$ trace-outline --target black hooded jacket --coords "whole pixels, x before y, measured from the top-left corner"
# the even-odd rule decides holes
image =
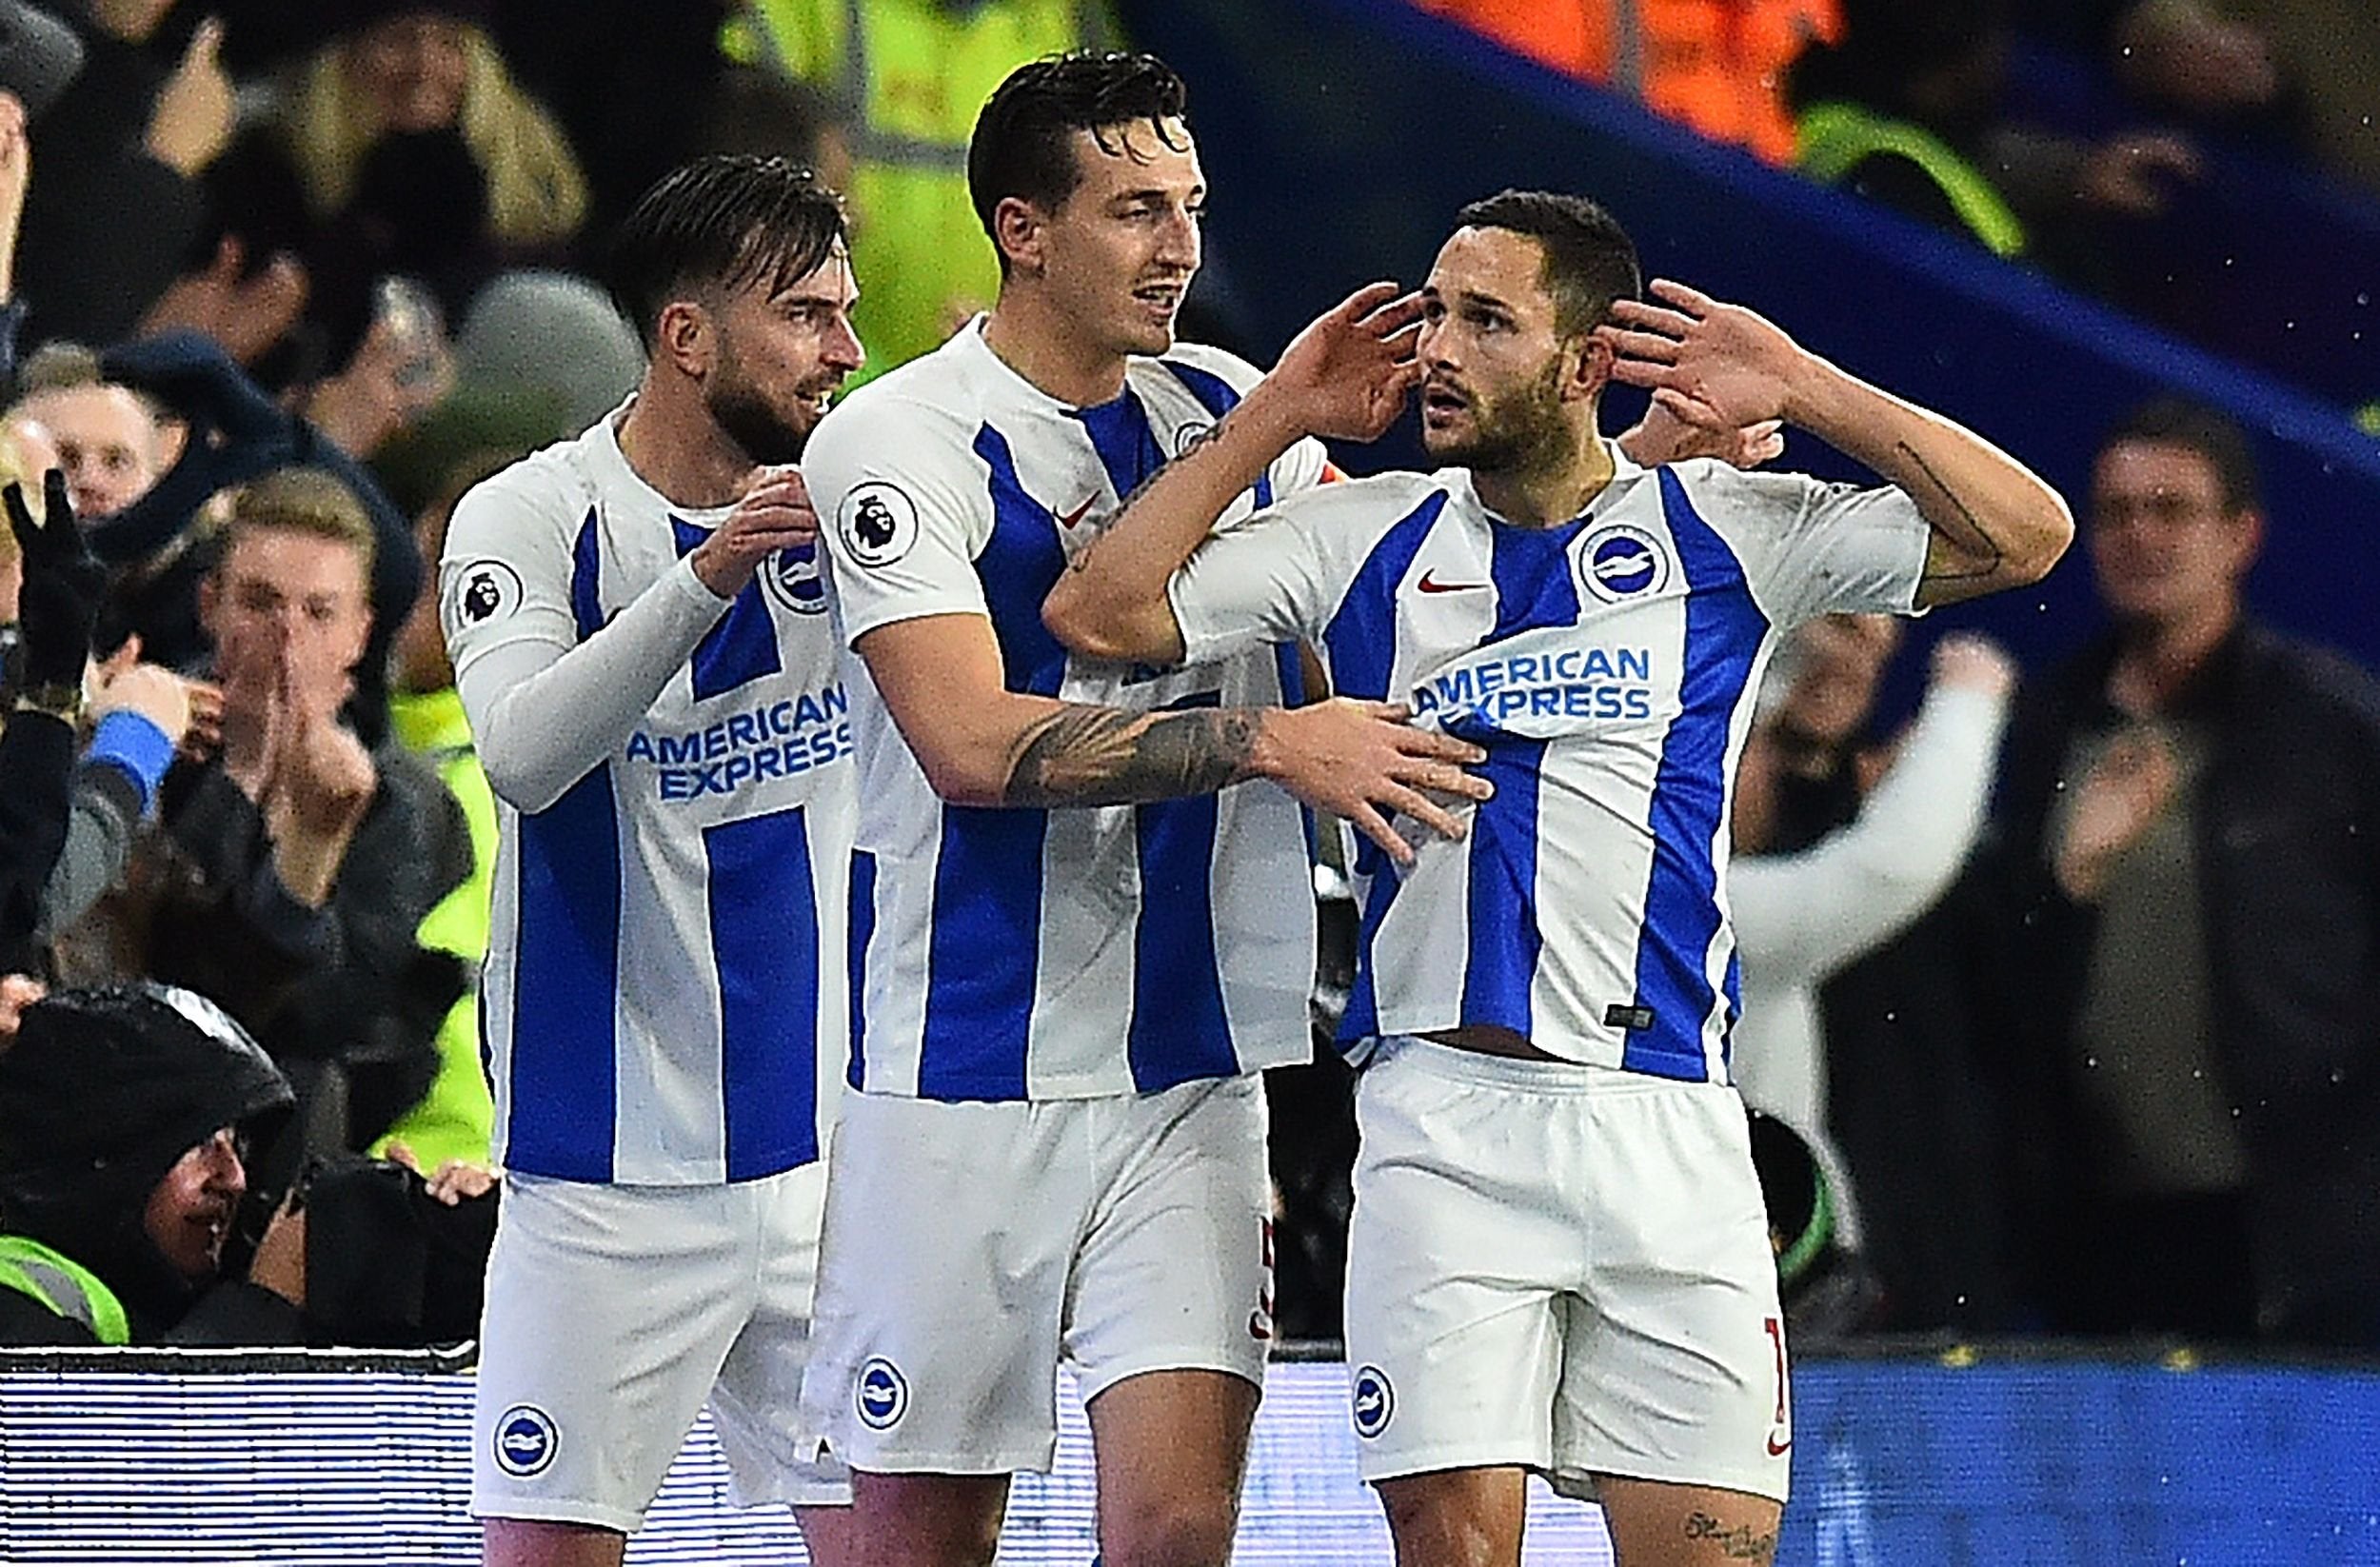
[[[275,1131],[294,1102],[289,1084],[264,1051],[221,1009],[190,992],[154,985],[60,992],[26,1009],[13,1042],[0,1053],[0,1229],[50,1246],[97,1274],[126,1308],[135,1342],[303,1343],[303,1322],[297,1308],[246,1282],[188,1281],[170,1266],[143,1228],[149,1195],[186,1152],[228,1126],[261,1139]],[[11,1291],[0,1291],[0,1344],[88,1343],[88,1332]]]

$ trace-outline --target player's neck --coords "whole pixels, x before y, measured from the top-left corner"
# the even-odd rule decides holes
[[[1613,479],[1616,466],[1607,444],[1598,436],[1576,451],[1570,461],[1551,469],[1472,470],[1473,483],[1482,504],[1499,519],[1520,527],[1545,527],[1562,525],[1580,515]]]
[[[672,505],[696,511],[728,506],[741,497],[754,468],[752,459],[712,419],[695,388],[656,387],[649,379],[614,429],[624,457],[636,476]]]
[[[1011,369],[1044,394],[1075,407],[1092,407],[1115,399],[1124,387],[1126,357],[1087,339],[1077,323],[1034,291],[1013,288],[1004,288],[982,327],[985,344]]]

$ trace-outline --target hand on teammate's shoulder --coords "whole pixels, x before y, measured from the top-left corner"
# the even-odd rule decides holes
[[[699,580],[719,599],[731,599],[751,581],[759,564],[780,550],[814,545],[818,535],[818,520],[801,473],[790,465],[757,468],[748,486],[709,538],[694,549],[689,562]]]

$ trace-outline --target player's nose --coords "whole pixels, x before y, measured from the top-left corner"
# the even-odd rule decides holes
[[[865,349],[853,323],[846,317],[839,317],[827,336],[822,355],[828,367],[847,372],[858,369],[865,361]]]
[[[1428,370],[1458,368],[1458,362],[1455,355],[1453,336],[1447,329],[1447,320],[1442,317],[1433,320],[1425,316],[1416,346],[1417,359]]]
[[[1192,271],[1198,268],[1201,257],[1200,226],[1196,217],[1186,210],[1177,210],[1161,228],[1159,259]]]

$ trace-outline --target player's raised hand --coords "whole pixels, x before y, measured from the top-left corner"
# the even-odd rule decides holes
[[[1612,321],[1596,331],[1615,350],[1614,379],[1651,390],[1655,405],[1686,424],[1710,432],[1738,431],[1771,421],[1793,420],[1795,387],[1812,358],[1781,329],[1747,307],[1719,303],[1681,284],[1656,279],[1649,288],[1663,304],[1620,299],[1613,304]]]
[[[1401,865],[1413,862],[1414,850],[1388,819],[1391,814],[1410,818],[1444,839],[1459,840],[1466,826],[1448,805],[1489,799],[1493,784],[1464,769],[1486,760],[1479,746],[1409,724],[1410,709],[1400,704],[1336,698],[1300,708],[1267,711],[1265,735],[1277,749],[1265,773],[1306,803],[1346,818]]]
[[[1377,439],[1396,420],[1423,373],[1417,356],[1423,305],[1418,293],[1401,293],[1395,283],[1379,282],[1365,286],[1309,325],[1285,349],[1265,382],[1286,396],[1300,426],[1309,434],[1361,441]]]
[[[761,562],[780,550],[815,543],[819,522],[799,471],[789,466],[757,469],[750,486],[711,536],[691,552],[691,565],[698,578],[720,599],[732,598],[750,583]]]

